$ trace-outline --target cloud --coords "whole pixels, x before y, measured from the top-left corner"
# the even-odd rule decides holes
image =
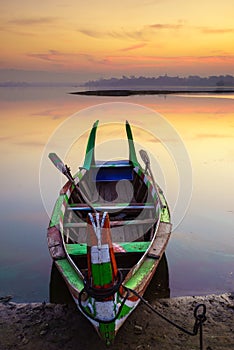
[[[87,28],[79,28],[77,31],[82,34],[90,37],[94,39],[102,39],[109,38],[120,39],[139,40],[148,41],[153,34],[154,34],[155,30],[178,30],[185,26],[184,21],[180,21],[176,24],[172,23],[172,24],[167,23],[167,24],[156,23],[149,25],[145,25],[143,26],[139,29],[134,30],[122,28],[117,30],[111,30]]]
[[[36,117],[45,117],[49,118],[53,120],[57,120],[63,118],[64,118],[64,110],[60,108],[59,110],[55,109],[51,109],[43,110],[33,113],[31,113],[31,116]]]
[[[176,30],[181,28],[184,26],[181,24],[163,24],[157,23],[155,24],[150,25],[147,27],[154,29],[160,30],[171,29]]]
[[[22,146],[25,147],[23,146],[29,147],[27,146],[34,147],[40,147],[40,148],[45,146],[45,143],[40,141],[17,141],[19,142],[14,142],[14,144],[18,146]]]
[[[80,58],[84,59],[84,60],[93,62],[93,56],[91,55],[79,53],[78,54],[70,53],[65,53],[52,49],[51,49],[46,52],[42,53],[27,53],[27,56],[33,58],[45,61],[54,62],[61,64],[66,64],[70,62],[68,61],[73,61]]]
[[[231,61],[234,65],[234,55],[208,55],[206,56],[198,56],[197,58],[198,62],[199,60],[203,60],[203,61],[207,62],[211,61],[209,62],[216,63],[220,62]]]
[[[78,29],[78,32],[82,34],[90,37],[96,39],[103,39],[107,38],[122,39],[127,39],[142,40],[144,37],[144,31],[138,30],[133,31],[121,29],[122,30],[111,30],[113,31],[86,29]]]
[[[120,39],[125,39],[144,40],[146,39],[145,35],[144,30],[137,30],[133,31],[123,30],[121,31],[113,31],[109,33],[109,36],[113,38]]]
[[[78,32],[85,35],[90,37],[93,38],[99,38],[105,35],[103,34],[105,33],[102,33],[96,30],[95,31],[91,29],[79,29]]]
[[[19,137],[13,136],[7,136],[5,137],[0,137],[0,142],[2,142],[6,141],[8,144],[20,146],[40,147],[41,147],[45,145],[45,143],[39,140],[28,140],[28,141],[24,139],[24,140],[17,138]],[[23,137],[28,137],[28,135],[26,134],[24,134]]]
[[[62,55],[63,56],[65,56],[58,51],[56,50],[49,50],[48,52],[44,53],[28,53],[27,56],[29,57],[38,59],[46,61],[57,61],[59,57],[60,59]]]
[[[53,17],[29,17],[25,18],[17,18],[6,21],[1,25],[0,30],[0,31],[5,32],[19,36],[36,36],[35,31],[41,30],[41,27],[46,26],[55,26],[58,21],[59,23],[59,18]]]
[[[215,28],[203,27],[199,27],[200,31],[205,34],[225,34],[234,33],[234,28]]]
[[[136,66],[139,62],[141,65],[150,64],[164,65],[167,63],[171,63],[175,65],[182,65],[194,63],[221,63],[229,61],[234,64],[234,55],[224,56],[225,55],[195,56],[156,56],[136,55],[138,56],[132,55],[118,55],[114,56],[109,56],[105,58],[109,63],[120,62],[125,62],[127,63],[133,61]]]
[[[213,134],[206,133],[202,134],[197,134],[195,138],[198,139],[208,139],[206,138],[221,139],[232,138],[233,140],[233,135],[229,134]]]
[[[25,30],[27,29],[25,28],[24,27],[22,31],[22,27],[17,27],[17,28],[13,26],[5,25],[6,26],[1,26],[0,28],[0,32],[4,32],[19,36],[35,37],[35,34],[31,32]]]
[[[138,50],[148,45],[148,41],[141,40],[130,43],[130,45],[124,45],[112,54],[104,54],[100,52],[96,54],[81,52],[66,52],[60,51],[53,47],[46,51],[32,52],[25,53],[25,55],[33,60],[39,60],[44,63],[44,66],[52,67],[53,71],[57,66],[57,69],[66,69],[67,71],[78,70],[81,72],[89,71],[89,73],[96,71],[102,70],[102,66],[108,67],[108,69],[117,70],[124,69],[123,73],[124,75],[128,68],[132,75],[137,73],[132,70],[149,69],[153,69],[158,68],[165,71],[165,69],[173,69],[173,71],[179,70],[190,74],[189,69],[190,69],[196,66],[196,71],[200,70],[205,71],[206,67],[211,68],[205,73],[210,75],[211,69],[221,70],[223,66],[228,67],[227,74],[234,66],[234,55],[229,54],[222,52],[214,52],[209,55],[197,56],[188,55],[180,56],[170,56],[156,55],[161,52],[158,48],[154,55],[151,55],[144,54],[144,50]],[[32,60],[30,64],[34,64]],[[138,74],[142,74],[139,70]]]
[[[231,34],[234,33],[234,28],[224,28],[204,27],[189,26],[185,20],[180,20],[175,23],[157,23],[147,24],[136,30],[123,28],[114,30],[108,30],[97,28],[99,29],[87,28],[79,28],[77,31],[82,34],[95,39],[101,39],[112,38],[117,39],[132,40],[149,41],[155,34],[155,32],[178,31],[183,30],[187,30],[185,29],[199,31],[204,34],[217,35]]]
[[[54,17],[30,17],[26,18],[18,18],[8,21],[9,24],[12,24],[22,26],[42,25],[49,24],[53,24],[58,21],[58,18]]]
[[[146,46],[146,45],[145,43],[141,43],[139,44],[138,44],[128,47],[122,49],[119,51],[127,52],[125,51],[130,51],[134,50],[139,49]]]
[[[26,57],[36,60],[42,61],[48,67],[52,67],[53,71],[55,68],[60,70],[62,69],[66,69],[66,71],[76,70],[77,74],[79,73],[80,77],[83,74],[85,69],[92,69],[96,65],[102,65],[109,64],[109,57],[102,57],[88,54],[84,53],[63,52],[53,49],[51,49],[45,52],[35,52],[37,53],[32,52],[26,53]]]

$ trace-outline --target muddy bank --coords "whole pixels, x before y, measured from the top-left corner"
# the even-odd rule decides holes
[[[18,304],[6,301],[0,303],[0,350],[7,350],[17,349],[34,350],[44,349],[49,350],[71,349],[69,350],[90,349],[100,350],[105,348],[89,322],[78,312],[74,305],[46,304]],[[194,323],[193,310],[198,303],[205,303],[207,310],[207,320],[204,325],[204,349],[209,350],[230,349],[234,348],[234,294],[223,294],[221,295],[211,295],[204,297],[185,297],[169,299],[160,299],[154,302],[154,306],[158,311],[192,331]],[[161,319],[141,303],[125,323],[117,335],[115,343],[109,348],[114,350],[121,349],[131,350],[135,349],[139,350],[148,349],[160,350],[183,349],[191,350],[199,349],[199,336],[191,337],[178,330]]]

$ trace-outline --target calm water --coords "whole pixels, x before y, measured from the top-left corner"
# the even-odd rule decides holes
[[[1,193],[0,296],[12,295],[14,301],[20,302],[48,300],[51,264],[46,242],[46,231],[49,220],[47,212],[51,212],[62,180],[57,172],[49,163],[45,164],[44,150],[47,146],[62,155],[69,139],[66,130],[74,129],[72,122],[67,123],[68,117],[81,110],[76,129],[79,140],[71,144],[67,158],[72,167],[73,171],[77,170],[84,153],[86,135],[85,131],[91,126],[91,120],[103,111],[109,111],[109,122],[118,120],[112,109],[122,112],[120,120],[128,119],[142,128],[133,130],[138,138],[138,143],[148,149],[156,159],[153,163],[159,182],[163,188],[172,211],[174,230],[166,252],[169,275],[170,296],[193,295],[234,291],[234,144],[234,95],[216,95],[139,96],[119,98],[77,96],[66,94],[70,89],[37,89],[0,88],[1,156]],[[169,126],[169,131],[174,130],[165,144],[176,154],[178,145],[173,137],[179,137],[188,155],[186,159],[179,152],[172,161],[163,147],[159,144],[157,132],[160,128],[158,119],[147,115],[143,118],[141,114],[133,116],[135,109],[147,111],[155,110],[165,117],[164,124]],[[107,135],[111,138],[110,129],[105,129]],[[124,104],[126,102],[126,112],[123,116]],[[191,194],[191,200],[188,207],[188,200]]]

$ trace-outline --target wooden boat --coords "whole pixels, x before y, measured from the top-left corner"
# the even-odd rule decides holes
[[[127,318],[137,306],[155,272],[164,253],[171,232],[170,213],[166,200],[161,189],[155,182],[151,171],[149,158],[146,152],[141,149],[140,154],[145,164],[145,169],[140,164],[137,158],[130,125],[126,121],[126,129],[129,147],[129,159],[103,162],[95,160],[95,142],[98,120],[93,126],[88,141],[84,163],[78,172],[72,177],[69,168],[52,152],[49,157],[59,170],[67,176],[68,181],[62,189],[56,202],[51,218],[48,230],[48,247],[54,263],[65,281],[70,292],[80,311],[87,317],[107,346],[113,342],[118,330]]]

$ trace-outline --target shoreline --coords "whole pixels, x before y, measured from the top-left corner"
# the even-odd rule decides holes
[[[212,90],[140,90],[118,89],[111,89],[91,90],[81,91],[69,92],[69,94],[76,95],[97,96],[115,96],[120,97],[138,95],[158,95],[179,94],[206,94],[210,93],[213,94],[234,93],[234,89],[219,89],[215,88]]]
[[[33,350],[45,349],[52,350],[68,349],[72,350],[85,349],[91,349],[100,350],[105,348],[92,326],[77,309],[74,305],[42,303],[15,303],[8,301],[0,303],[0,350],[20,349]],[[207,296],[179,297],[168,299],[157,299],[152,304],[159,312],[190,331],[193,331],[194,319],[193,311],[197,304],[204,303],[207,310],[206,315],[207,319],[203,327],[204,350],[231,349],[234,345],[234,293],[226,293],[219,295],[212,294]],[[177,349],[194,350],[199,349],[199,335],[193,337],[183,333],[160,318],[151,311],[141,302],[136,310],[131,314],[117,334],[115,342],[109,349],[116,350],[130,350],[157,349],[166,350]]]

